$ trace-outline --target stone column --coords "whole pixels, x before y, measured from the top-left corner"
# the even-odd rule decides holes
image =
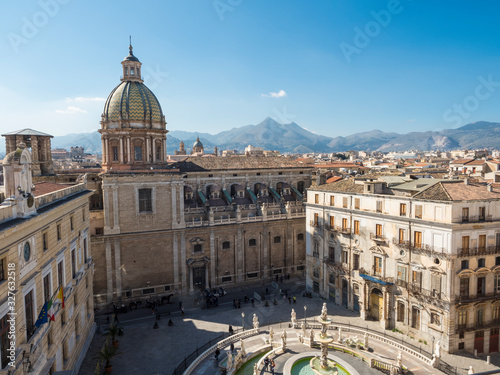
[[[388,308],[388,294],[387,287],[385,286],[383,286],[382,291],[383,295],[383,299],[382,316],[380,321],[381,327],[385,329],[387,328]]]
[[[171,200],[172,208],[171,206],[172,218],[172,226],[173,228],[177,227],[178,222],[177,215],[177,203],[176,186],[173,182],[171,185]]]
[[[177,290],[182,288],[179,288],[179,268],[180,270],[179,259],[178,239],[178,235],[175,231],[173,234],[173,260],[174,280],[174,290]]]
[[[189,279],[190,287],[189,291],[191,295],[194,291],[193,278],[193,271],[192,267],[189,267]]]
[[[133,159],[132,156],[133,155],[131,151],[131,147],[130,136],[127,136],[126,140],[127,146],[126,145],[127,160],[127,164],[131,164]]]
[[[120,148],[119,159],[121,164],[125,163],[124,162],[124,152],[123,137],[120,137]]]
[[[241,226],[238,227],[237,235],[236,248],[237,255],[236,257],[237,261],[236,274],[237,272],[236,278],[237,282],[243,282],[243,269],[244,257],[242,243],[242,231]]]
[[[113,187],[112,185],[113,199],[113,217],[114,221],[113,228],[113,233],[118,233],[120,232],[119,221],[119,214],[118,193],[118,186],[114,185]]]
[[[106,235],[108,231],[109,233],[110,227],[110,219],[109,212],[110,208],[109,201],[109,192],[110,186],[106,185],[104,186],[103,187],[103,194],[104,214],[104,232]]]
[[[187,249],[186,248],[185,233],[183,230],[180,234],[181,238],[181,244],[180,248],[181,256],[180,267],[181,271],[182,289],[182,293],[187,293],[187,272],[190,272],[189,271],[186,266],[186,253]]]
[[[149,163],[150,161],[150,148],[151,150],[150,143],[150,137],[148,136],[145,137],[146,149],[146,163]]]
[[[214,230],[212,227],[210,230],[210,255],[211,263],[210,261],[211,282],[211,286],[214,287],[217,285],[216,278],[216,264],[215,243],[215,235]]]
[[[212,287],[211,286],[209,282],[209,268],[207,263],[205,266],[205,284],[206,288]]]
[[[110,160],[109,153],[109,140],[107,137],[105,140],[105,150],[103,150],[103,155],[105,155],[106,163],[109,163],[109,158]]]
[[[268,255],[268,239],[267,226],[263,226],[262,243],[261,245],[263,250],[262,260],[263,264],[263,268],[261,265],[261,270],[262,268],[263,272],[262,276],[265,277],[268,275],[268,262],[269,264]]]
[[[107,286],[106,297],[107,303],[111,303],[113,299],[113,289],[112,268],[112,259],[111,244],[108,239],[105,243],[106,267],[106,274]]]
[[[120,240],[116,237],[114,240],[114,244],[115,266],[115,274],[116,292],[117,298],[121,298],[122,291],[121,276],[121,257]]]

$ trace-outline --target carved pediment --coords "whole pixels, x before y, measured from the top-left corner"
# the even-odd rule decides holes
[[[208,264],[210,262],[210,258],[206,256],[201,257],[203,258],[190,258],[186,261],[186,265],[191,268]]]
[[[381,246],[375,245],[377,246],[372,246],[369,250],[373,253],[383,255],[385,257],[387,257],[387,253],[385,252]]]
[[[200,237],[195,237],[190,240],[190,243],[195,244],[202,244],[206,241]]]

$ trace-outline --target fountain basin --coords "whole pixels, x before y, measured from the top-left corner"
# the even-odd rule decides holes
[[[328,364],[329,365],[325,368],[321,367],[320,361],[320,357],[313,357],[310,361],[309,365],[313,372],[313,374],[324,375],[337,375],[339,371],[334,361],[329,359],[327,360]]]

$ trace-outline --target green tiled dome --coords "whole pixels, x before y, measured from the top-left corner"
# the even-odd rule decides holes
[[[144,121],[156,123],[163,123],[163,115],[161,107],[156,97],[149,88],[146,87],[142,82],[130,81],[124,81],[117,86],[110,94],[107,99],[105,105],[103,115],[105,121],[115,121],[124,120],[141,122]]]

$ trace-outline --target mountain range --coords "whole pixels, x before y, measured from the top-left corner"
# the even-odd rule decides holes
[[[320,152],[339,152],[351,150],[376,151],[388,152],[393,151],[418,150],[425,151],[438,150],[487,148],[500,149],[500,123],[481,121],[468,124],[456,129],[447,129],[439,131],[412,132],[405,134],[375,130],[359,133],[344,137],[338,136],[333,138],[312,133],[293,122],[288,124],[282,124],[268,117],[258,125],[248,125],[221,132],[213,135],[208,133],[199,133],[175,130],[171,131],[167,134],[167,152],[172,155],[179,148],[179,144],[182,139],[188,152],[198,136],[202,142],[206,152],[211,152],[216,145],[219,150],[233,149],[242,152],[246,146],[251,145],[268,150],[277,150],[281,152],[299,153]],[[100,134],[96,131],[91,133],[68,134],[64,136],[55,136],[52,141],[52,148],[64,148],[68,149],[72,146],[83,146],[86,152],[93,153],[101,153],[101,147]],[[0,151],[5,151],[3,142]]]

